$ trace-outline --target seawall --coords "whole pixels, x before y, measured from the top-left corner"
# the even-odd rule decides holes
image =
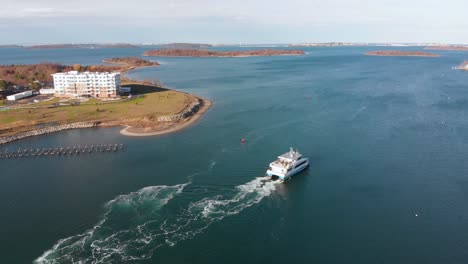
[[[20,133],[10,136],[4,136],[0,137],[0,145],[8,143],[14,141],[22,139],[28,137],[41,135],[71,129],[86,128],[90,128],[95,127],[99,124],[92,122],[76,122],[78,123],[74,123],[61,125],[50,126],[39,129],[34,130]]]

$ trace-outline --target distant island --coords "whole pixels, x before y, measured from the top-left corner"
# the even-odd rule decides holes
[[[0,45],[0,48],[21,48],[22,46],[14,44],[9,44],[5,45]]]
[[[365,55],[374,56],[405,56],[424,57],[437,57],[441,56],[437,54],[428,53],[417,51],[404,51],[386,50],[383,50],[379,51],[372,51],[365,53]]]
[[[424,48],[427,50],[447,50],[464,51],[468,51],[468,46],[459,46],[447,45],[445,46],[429,46]]]
[[[158,45],[159,47],[167,49],[191,49],[204,48],[208,48],[213,46],[210,44],[191,43],[167,43],[169,44],[164,44]]]
[[[290,44],[287,46],[296,47],[332,47],[351,46],[366,46],[369,44],[365,43],[358,43],[340,42],[329,42],[325,43],[302,43]]]
[[[238,51],[214,51],[208,50],[186,49],[161,49],[159,50],[153,50],[147,51],[142,55],[146,56],[167,57],[239,57],[262,56],[267,56],[290,55],[302,55],[306,53],[301,50],[282,50],[270,49]]]
[[[139,46],[137,46],[132,44],[122,43],[113,43],[109,44],[48,44],[38,45],[24,46],[24,48],[33,49],[49,49],[68,48],[85,48],[89,49],[102,48],[135,48]]]
[[[288,44],[288,46],[293,47],[335,47],[358,46],[370,46],[399,47],[424,47],[429,50],[468,50],[468,45],[457,45],[438,43],[377,43],[355,42],[310,42],[308,43],[298,43]]]

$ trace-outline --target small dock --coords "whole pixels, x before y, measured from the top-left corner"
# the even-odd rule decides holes
[[[113,152],[118,152],[123,150],[124,148],[123,144],[102,144],[104,145],[66,146],[50,148],[30,148],[18,149],[13,151],[9,151],[8,149],[0,150],[0,159],[28,158],[37,157],[55,157],[59,156],[64,157],[77,157],[81,155],[87,155],[96,153]]]

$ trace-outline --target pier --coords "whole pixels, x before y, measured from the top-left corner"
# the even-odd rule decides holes
[[[76,157],[82,155],[86,155],[95,153],[114,152],[118,152],[123,150],[124,148],[123,144],[102,144],[104,145],[67,146],[58,147],[50,148],[29,148],[19,149],[12,151],[7,150],[9,149],[1,150],[0,148],[0,159],[28,158],[29,157],[55,157],[59,156],[66,157]]]

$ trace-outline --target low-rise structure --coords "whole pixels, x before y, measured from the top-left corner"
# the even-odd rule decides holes
[[[115,97],[118,95],[120,87],[120,73],[100,72],[85,72],[71,71],[69,72],[52,74],[54,82],[55,96],[74,97],[95,97],[104,98]]]
[[[53,94],[51,95],[55,94],[55,89],[53,88],[43,88],[39,90],[39,93],[42,95],[49,95]]]
[[[29,97],[33,95],[33,91],[32,90],[28,90],[30,91],[27,91],[11,95],[7,96],[7,100],[11,101],[15,101],[23,98]]]

